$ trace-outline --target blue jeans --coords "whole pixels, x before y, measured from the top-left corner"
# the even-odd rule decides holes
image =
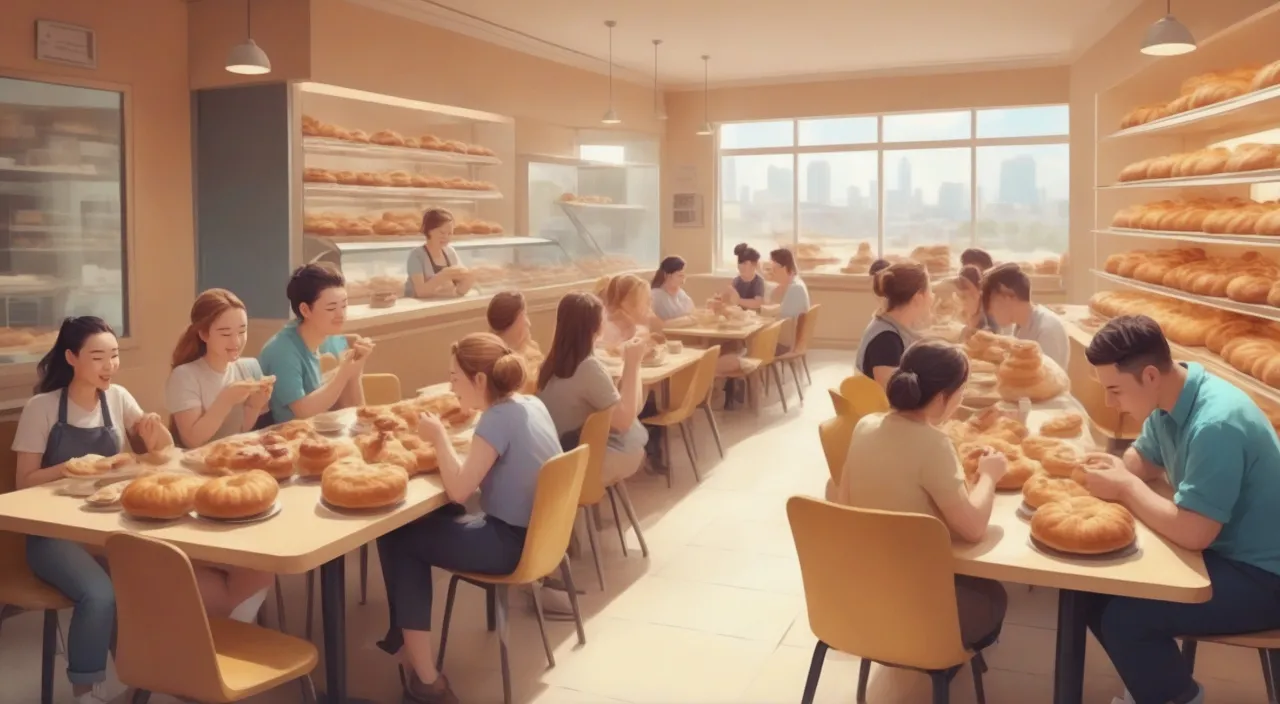
[[[1213,551],[1204,551],[1203,556],[1212,587],[1212,595],[1208,603],[1186,604],[1133,598],[1093,595],[1085,609],[1089,627],[1105,649],[1136,704],[1168,704],[1196,691],[1191,671],[1181,656],[1175,638],[1186,636],[1234,635],[1280,628],[1280,576],[1224,557]]]
[[[67,639],[68,678],[73,685],[91,685],[105,680],[107,661],[114,634],[116,611],[115,597],[112,582],[104,567],[78,543],[28,535],[26,542],[26,556],[29,567],[36,576],[61,592],[74,603]]]

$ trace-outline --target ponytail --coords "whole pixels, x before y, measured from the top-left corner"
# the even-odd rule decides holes
[[[171,365],[175,367],[195,361],[203,357],[207,352],[207,345],[201,335],[207,335],[218,318],[229,309],[245,310],[245,304],[233,293],[224,289],[215,288],[202,292],[193,303],[190,313],[190,324],[179,339],[172,354]]]
[[[61,324],[58,335],[52,348],[37,364],[37,382],[34,388],[34,393],[39,394],[63,389],[69,386],[74,376],[74,370],[67,360],[67,353],[79,354],[88,338],[96,334],[107,333],[114,335],[113,329],[102,319],[92,316],[66,317]]]

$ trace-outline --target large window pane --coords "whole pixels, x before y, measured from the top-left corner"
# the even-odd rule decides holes
[[[971,111],[959,111],[898,114],[885,115],[884,120],[884,142],[905,142],[967,139],[971,138]]]
[[[1069,130],[1069,109],[1067,105],[1052,105],[1011,108],[985,109],[977,111],[977,138],[1003,138],[1049,136],[1066,136]]]
[[[960,252],[969,245],[971,224],[971,148],[946,148],[942,149],[899,150],[885,151],[885,173],[884,196],[885,222],[884,248],[886,254],[909,255],[914,248],[924,245],[947,245],[951,247],[953,266]]]
[[[877,238],[879,197],[877,155],[874,151],[810,154],[799,155],[800,237],[796,252],[803,270],[836,272],[856,253],[859,242],[868,242],[874,251]]]
[[[877,117],[845,117],[843,118],[813,119],[799,121],[799,146],[821,146],[851,144],[865,144],[877,142]]]
[[[745,242],[760,251],[763,257],[767,257],[768,251],[781,245],[793,244],[794,188],[793,155],[781,155],[757,155],[725,156],[721,158],[721,218],[722,262],[731,270],[736,263],[731,250],[740,242]]]
[[[794,122],[790,120],[779,121],[736,123],[728,123],[720,125],[720,149],[774,148],[794,146]]]
[[[981,147],[977,150],[978,204],[977,239],[978,246],[988,249],[996,260],[1032,262],[1057,257],[1068,250],[1069,187],[1069,149],[1067,144],[1049,145]]]

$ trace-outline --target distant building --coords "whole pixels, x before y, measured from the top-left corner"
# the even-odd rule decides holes
[[[814,160],[809,162],[806,169],[806,187],[805,200],[810,203],[826,205],[831,204],[831,186],[832,182],[831,163],[826,160]]]
[[[1040,191],[1037,181],[1037,163],[1032,155],[1022,154],[1001,162],[1000,176],[999,203],[1022,206],[1030,208],[1038,207],[1040,200]]]

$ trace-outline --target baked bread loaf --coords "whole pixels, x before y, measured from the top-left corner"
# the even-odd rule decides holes
[[[1043,454],[1040,461],[1045,471],[1052,476],[1061,477],[1071,477],[1076,475],[1078,471],[1083,470],[1083,459],[1075,449],[1069,445],[1064,445],[1048,451]]]
[[[1136,537],[1135,521],[1131,513],[1121,505],[1104,501],[1090,496],[1082,496],[1051,501],[1040,506],[1031,520],[1031,536],[1043,544],[1059,552],[1087,555],[1096,555],[1114,552],[1132,545]]]
[[[1012,338],[995,334],[985,330],[978,330],[965,343],[964,351],[970,359],[983,361],[998,365],[1003,362],[1008,351],[1013,342]]]
[[[1005,401],[1015,402],[1022,398],[1027,398],[1034,402],[1041,402],[1057,397],[1066,391],[1068,385],[1065,373],[1050,360],[1044,360],[1038,344],[1033,341],[1019,340],[1012,343],[1008,356],[1001,364],[997,372],[997,391]]]
[[[298,450],[296,469],[299,476],[311,478],[321,476],[324,470],[338,460],[353,453],[349,445],[339,443],[323,437],[312,437],[301,441]]]
[[[1280,84],[1280,60],[1268,64],[1256,72],[1251,82],[1251,86],[1253,90],[1260,90]]]
[[[1038,432],[1042,435],[1052,437],[1072,438],[1080,435],[1083,428],[1083,417],[1078,413],[1066,413],[1050,419],[1041,424]]]
[[[388,507],[403,501],[407,490],[408,474],[403,468],[387,464],[377,464],[367,465],[356,457],[340,459],[325,470],[322,477],[321,494],[325,502],[335,507],[349,509],[372,509]]]
[[[121,493],[121,503],[124,510],[128,515],[139,518],[159,520],[169,520],[178,518],[187,514],[193,509],[195,494],[207,480],[197,476],[173,472],[159,472],[135,478]]]
[[[989,449],[1004,455],[1008,464],[1007,472],[996,484],[996,489],[1002,491],[1019,490],[1025,481],[1039,471],[1038,464],[1023,455],[1017,446],[994,438],[980,436],[975,440],[962,445],[957,449],[961,459],[961,464],[967,478],[971,481],[976,476],[979,460]]]
[[[1038,461],[1050,452],[1066,446],[1066,441],[1059,439],[1050,437],[1038,436],[1039,435],[1026,438],[1021,443],[1020,448],[1025,455],[1034,460]]]
[[[255,469],[234,475],[215,478],[208,481],[199,488],[194,497],[194,508],[196,513],[203,517],[218,519],[242,519],[259,515],[270,509],[277,499],[279,488],[276,478],[264,471]]]
[[[360,451],[365,462],[370,464],[379,463],[391,464],[402,468],[406,471],[416,471],[418,464],[417,458],[410,452],[391,431],[376,431],[375,432],[359,436],[354,439],[355,445]]]
[[[431,443],[412,433],[405,433],[397,438],[405,449],[412,453],[416,464],[408,470],[411,475],[439,470],[439,462],[436,449]]]
[[[98,476],[121,469],[135,461],[133,455],[126,453],[121,453],[108,457],[95,454],[91,454],[69,460],[63,465],[63,475],[70,477],[91,477]]]
[[[1023,486],[1022,490],[1024,501],[1029,507],[1036,509],[1049,502],[1068,498],[1089,496],[1088,491],[1074,479],[1050,476],[1042,474],[1031,477]]]

